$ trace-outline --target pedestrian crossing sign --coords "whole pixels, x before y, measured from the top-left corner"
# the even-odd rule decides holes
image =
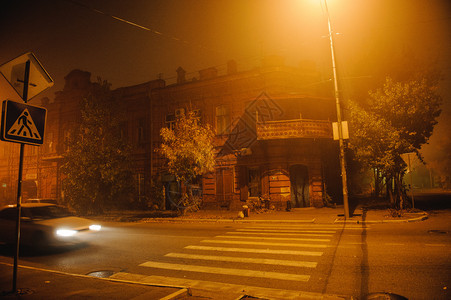
[[[4,100],[2,104],[1,134],[0,139],[5,141],[36,145],[42,145],[44,140],[44,134],[46,119],[46,114],[47,110],[44,108],[8,100]]]

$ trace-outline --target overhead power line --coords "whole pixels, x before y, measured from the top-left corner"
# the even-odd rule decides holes
[[[220,51],[198,44],[193,43],[183,39],[173,36],[165,34],[161,32],[145,26],[122,18],[105,12],[74,0],[65,0],[65,1],[86,9],[91,11],[111,18],[118,21],[132,26],[152,33],[172,40],[178,42],[194,47],[203,49],[209,51],[220,53]]]

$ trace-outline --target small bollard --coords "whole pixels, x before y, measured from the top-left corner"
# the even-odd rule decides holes
[[[245,206],[241,206],[243,207],[243,211],[244,217],[249,217],[250,211],[249,207],[247,205],[243,205]]]

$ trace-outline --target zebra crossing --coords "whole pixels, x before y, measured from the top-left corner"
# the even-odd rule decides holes
[[[138,266],[146,269],[145,273],[151,273],[155,275],[144,277],[139,277],[141,281],[153,281],[157,280],[159,284],[195,285],[198,289],[217,290],[222,285],[237,290],[242,289],[242,283],[246,281],[246,287],[252,286],[261,288],[269,281],[278,282],[274,286],[284,288],[284,282],[287,287],[296,282],[296,286],[302,288],[302,284],[307,285],[326,251],[333,247],[334,239],[339,231],[343,229],[343,225],[317,225],[313,224],[293,225],[272,225],[262,224],[238,228],[213,237],[204,239],[193,245],[188,245],[176,252],[167,253],[159,260],[147,261],[142,263]],[[121,279],[130,274],[116,274],[112,277]],[[346,229],[362,229],[361,225],[354,227],[347,225]]]

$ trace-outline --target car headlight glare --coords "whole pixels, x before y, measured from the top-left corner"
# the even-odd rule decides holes
[[[101,229],[101,225],[91,225],[90,224],[89,229],[95,231],[100,231]]]
[[[78,232],[75,230],[64,229],[60,229],[56,231],[56,234],[59,236],[65,237],[69,237],[74,235]]]

